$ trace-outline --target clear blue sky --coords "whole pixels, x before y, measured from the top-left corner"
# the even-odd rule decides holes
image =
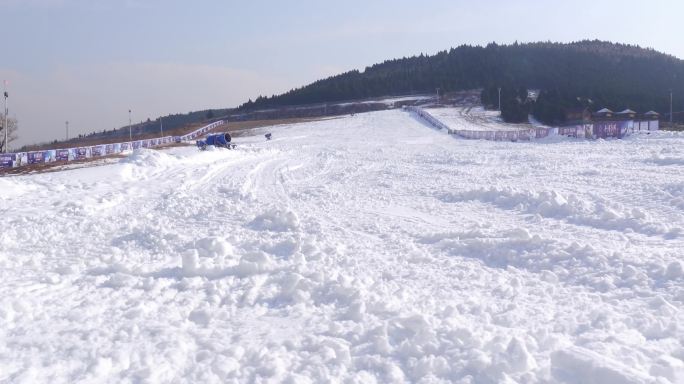
[[[0,0],[0,79],[10,80],[10,115],[20,120],[19,145],[64,137],[64,122],[69,119],[72,135],[127,125],[128,109],[132,109],[134,121],[180,112],[234,106],[262,94],[275,94],[342,71],[357,69],[391,58],[434,52],[462,44],[508,43],[547,40],[563,42],[594,38],[641,45],[684,58],[684,22],[684,2],[674,1],[490,1],[428,0],[418,1],[350,0],[330,2],[321,0],[276,1],[84,0]]]

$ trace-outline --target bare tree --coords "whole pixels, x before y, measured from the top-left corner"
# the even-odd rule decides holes
[[[9,129],[7,133],[7,138],[8,144],[18,139],[18,133],[17,135],[18,127],[18,123],[16,119],[8,117],[7,122]],[[4,121],[4,115],[0,113],[0,151],[5,152],[6,145],[5,140]]]

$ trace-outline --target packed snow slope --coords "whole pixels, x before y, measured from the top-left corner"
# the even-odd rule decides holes
[[[420,382],[499,383],[681,383],[684,378],[684,271],[684,135],[662,133],[611,141],[544,141],[517,143],[459,140],[425,126],[403,111],[386,111],[270,129],[275,139],[265,142],[262,131],[236,141],[239,149],[200,152],[191,147],[138,151],[116,164],[51,173],[0,178],[0,383],[311,382],[380,383]]]

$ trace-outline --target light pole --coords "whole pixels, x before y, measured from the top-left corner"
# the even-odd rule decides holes
[[[673,122],[673,92],[671,89],[670,94],[670,125],[672,128]]]
[[[4,130],[4,141],[3,152],[6,153],[8,152],[8,133],[9,129],[8,124],[8,97],[7,86],[7,82],[5,79],[4,84],[4,126],[3,124]]]
[[[66,141],[70,140],[69,139],[69,122],[68,119],[65,123],[66,127]]]
[[[129,108],[129,137],[129,141],[132,141],[132,137],[131,124],[131,111]]]
[[[500,113],[501,111],[501,87],[498,87],[498,109]]]

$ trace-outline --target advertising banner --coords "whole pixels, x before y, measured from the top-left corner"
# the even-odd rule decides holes
[[[103,156],[105,153],[105,146],[99,145],[97,146],[92,146],[91,149],[91,153],[93,157],[99,156]]]
[[[44,151],[44,160],[46,163],[49,162],[54,162],[56,158],[56,150],[48,150]]]
[[[44,152],[40,151],[38,152],[28,152],[27,155],[28,164],[36,164],[45,162],[44,156]]]
[[[189,134],[182,136],[168,136],[161,138],[131,142],[108,144],[89,147],[81,147],[51,150],[32,152],[20,152],[16,153],[0,154],[0,167],[16,167],[31,163],[31,164],[58,161],[64,161],[83,160],[95,156],[100,156],[119,153],[143,147],[153,147],[159,145],[193,139],[207,132],[220,125],[224,124],[224,121],[218,121],[193,131]]]
[[[610,138],[617,138],[621,137],[620,132],[619,126],[617,122],[598,122],[594,124],[594,133],[597,138],[603,138],[601,139]]]
[[[15,166],[14,165],[15,160],[16,162],[16,154],[12,153],[3,153],[5,154],[0,154],[0,167],[6,168]]]
[[[83,160],[87,158],[88,156],[88,151],[86,147],[81,147],[77,148],[72,148],[73,158],[75,160]]]
[[[56,161],[68,161],[69,159],[69,150],[67,149],[59,149],[57,150],[56,151]]]
[[[568,126],[564,127],[559,127],[559,135],[571,137],[576,137],[577,135],[577,127],[575,126]]]
[[[549,136],[549,129],[547,128],[535,128],[535,138],[544,138]]]

